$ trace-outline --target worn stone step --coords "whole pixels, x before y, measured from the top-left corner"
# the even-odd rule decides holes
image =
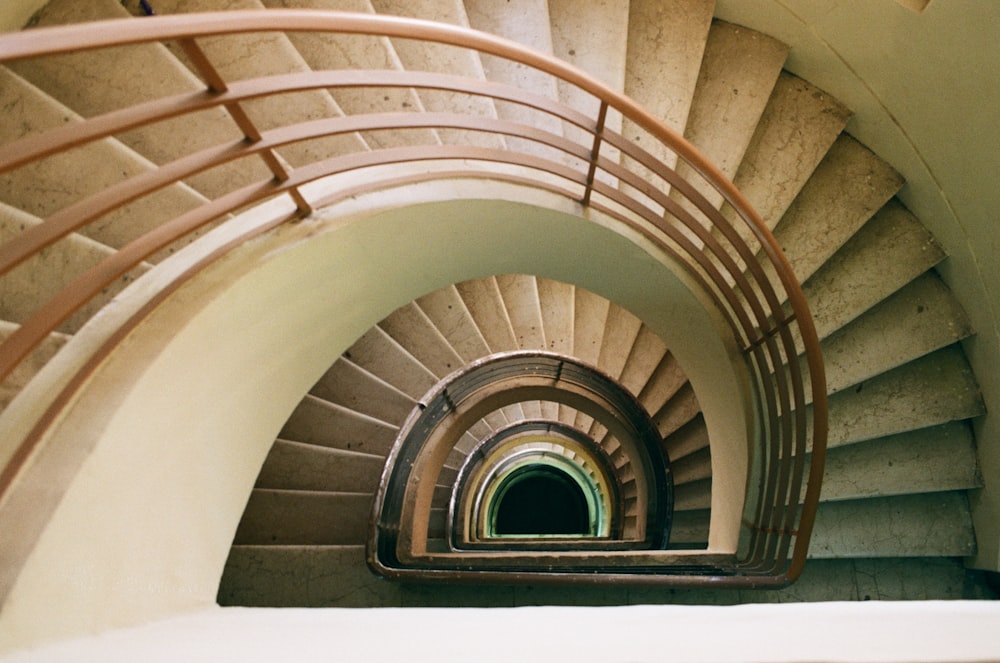
[[[686,382],[665,405],[653,415],[652,420],[662,437],[666,438],[696,417],[701,411],[697,398],[689,382]]]
[[[616,304],[612,303],[609,308],[597,366],[602,371],[616,380],[620,379],[638,338],[642,323],[637,317],[627,310]]]
[[[364,545],[312,546],[264,546],[236,545],[231,549],[222,574],[217,600],[223,606],[284,607],[383,607],[400,605],[401,584],[388,582],[368,572]]]
[[[903,178],[883,160],[849,136],[841,135],[830,148],[774,229],[774,237],[784,252],[799,282],[807,280],[880,209],[899,191],[903,184]],[[761,260],[766,275],[777,290],[779,281],[770,262]]]
[[[465,0],[464,4],[470,28],[507,38],[544,53],[552,53],[552,42],[547,0],[510,0],[502,4],[489,0]],[[507,84],[552,99],[557,98],[556,78],[539,71],[495,56],[483,55],[481,59],[486,77],[490,80]],[[497,113],[500,118],[540,129],[558,136],[562,134],[561,122],[550,115],[515,104],[495,102]],[[533,142],[507,137],[506,142],[510,148],[536,155],[561,160],[561,156]]]
[[[659,411],[687,382],[687,378],[679,364],[671,353],[667,352],[663,357],[650,377],[646,382],[638,396],[640,402],[648,412],[654,413]]]
[[[438,382],[438,378],[428,370],[412,355],[377,325],[366,331],[343,355],[361,368],[380,377],[413,399],[418,400]]]
[[[309,392],[315,396],[396,426],[400,426],[409,413],[416,405],[416,400],[408,396],[380,378],[359,367],[347,359],[339,358]]]
[[[714,0],[632,0],[629,5],[627,60],[624,93],[648,109],[651,113],[678,133],[683,134],[696,87],[704,49],[714,10]],[[672,166],[676,163],[676,155],[669,151],[659,142],[653,143],[646,134],[629,121],[624,121],[623,128],[624,137],[634,140],[659,159]]]
[[[680,511],[674,513],[672,520],[670,536],[668,548],[707,548],[707,543],[709,539],[709,535],[711,512],[709,508],[700,510]]]
[[[479,54],[463,49],[402,39],[393,39],[392,43],[404,68],[409,71],[436,71],[478,79],[483,79],[485,75]],[[410,17],[464,26],[468,26],[468,19],[461,0],[372,0],[372,7],[380,14]],[[456,112],[493,118],[497,117],[496,109],[491,100],[473,96],[423,90],[418,94],[425,109],[432,112]],[[438,134],[446,144],[468,144],[487,147],[501,147],[505,142],[497,137],[469,131],[443,131]]]
[[[708,446],[674,461],[672,460],[670,465],[673,476],[674,486],[678,487],[691,482],[699,481],[710,478],[712,474],[711,451]]]
[[[973,331],[967,316],[951,292],[936,274],[928,272],[825,339],[822,343],[828,391],[833,393],[849,387],[970,336]],[[808,376],[808,369],[803,361],[803,370]]]
[[[515,349],[522,350],[543,350],[546,344],[537,285],[534,276],[519,274],[496,275],[496,281],[513,331],[516,344]]]
[[[829,399],[829,447],[880,437],[978,416],[984,413],[983,401],[973,374],[961,349],[953,345],[911,362],[889,372],[857,384],[853,388],[839,392]]]
[[[973,489],[983,485],[978,472],[975,442],[970,426],[965,422],[951,422],[941,425],[830,449],[827,454],[821,496],[822,501],[831,501],[872,497]]]
[[[813,558],[844,557],[868,558],[875,557],[960,557],[974,554],[976,545],[966,494],[962,491],[945,492],[821,503],[819,507],[808,554]]]
[[[605,0],[582,3],[575,0],[547,0],[551,26],[553,55],[579,67],[616,90],[623,91],[625,83],[629,19],[629,3]],[[560,102],[591,117],[597,117],[600,104],[596,98],[567,83],[559,82],[557,86]],[[580,128],[564,125],[563,135],[580,143],[589,139]],[[620,132],[622,127],[621,113],[609,112],[606,122],[607,129]],[[617,151],[604,146],[600,154],[617,163],[620,157]],[[616,185],[615,179],[601,174],[602,181]]]
[[[788,53],[788,47],[775,39],[750,29],[714,19],[709,31],[699,74],[685,131],[685,137],[696,146],[730,179],[735,176],[779,75]],[[723,204],[722,195],[709,187],[686,163],[678,163],[678,172],[718,208]],[[680,198],[674,191],[670,197]]]
[[[377,488],[384,463],[384,457],[377,455],[311,445],[278,438],[272,446],[258,476],[255,487],[259,489],[277,489],[310,491],[374,493]]]
[[[163,46],[150,44],[95,51],[82,51],[54,58],[24,60],[11,65],[15,71],[80,115],[89,117],[156,98],[203,90],[206,86]],[[125,133],[119,137],[123,143],[156,164],[165,164],[187,154],[226,142],[240,140],[243,136],[225,109],[218,108],[192,114]],[[188,184],[211,199],[253,182],[270,179],[271,174],[259,159],[244,159],[192,177]],[[114,18],[125,18],[130,15],[118,0],[52,0],[36,15],[37,25],[54,25]],[[92,72],[100,72],[100,85],[94,85]]]
[[[675,513],[695,510],[706,510],[711,508],[711,500],[712,482],[711,477],[690,482],[677,487],[674,493],[674,509]]]
[[[850,113],[842,104],[814,86],[786,72],[781,72],[733,181],[768,226],[773,230],[847,123]],[[736,221],[735,226],[744,240],[755,246],[756,242],[740,223]],[[722,212],[731,220],[736,218],[732,207],[725,205]]]
[[[803,290],[810,307],[819,336],[826,337],[940,262],[945,257],[944,253],[921,223],[898,200],[893,199],[884,206],[836,253],[814,274],[803,285]],[[886,260],[885,255],[891,255],[893,260]]]
[[[290,490],[255,489],[251,494],[234,538],[234,545],[340,545],[361,544],[366,540],[372,501],[372,493],[300,491]]]
[[[464,365],[463,358],[457,354],[455,350],[435,326],[433,322],[420,308],[416,303],[412,302],[397,309],[377,324],[385,333],[421,363],[423,367],[438,379],[442,378],[457,370]]]
[[[346,69],[371,70],[402,70],[402,65],[388,38],[339,35],[324,33],[290,33],[286,35],[308,65],[315,71]],[[413,88],[341,88],[329,92],[339,106],[347,115],[360,115],[372,112],[423,112],[422,102]],[[362,134],[366,143],[373,149],[435,144],[440,142],[434,130],[412,129],[414,130],[367,132]],[[375,13],[370,0],[263,0],[268,8],[303,8],[364,13]]]
[[[306,395],[291,414],[279,435],[283,439],[330,448],[361,452],[384,457],[389,453],[398,432],[398,427],[375,418],[311,395]]]
[[[700,413],[677,430],[662,442],[671,462],[682,459],[690,454],[709,448],[709,437],[703,414]]]
[[[490,352],[502,352],[516,349],[517,345],[516,339],[499,286],[495,277],[488,277],[480,279],[473,279],[455,285],[457,291]]]
[[[51,156],[0,176],[0,200],[36,216],[44,218],[128,179],[150,171],[156,166],[119,141],[109,138]],[[101,217],[81,229],[80,233],[113,248],[119,248],[166,221],[205,203],[206,199],[184,185],[176,184],[162,189]],[[6,144],[26,136],[78,122],[82,117],[7,68],[0,67],[0,107],[4,108],[5,120],[0,126],[0,143]],[[153,258],[154,261],[172,251],[173,247]]]
[[[114,253],[112,249],[89,238],[73,234],[30,258],[0,278],[0,319],[15,323],[23,323],[41,306],[54,297],[80,275]],[[57,331],[67,334],[73,334],[117,294],[149,269],[149,263],[143,263],[118,278],[93,299],[60,325]],[[8,242],[25,230],[40,224],[41,220],[23,211],[0,202],[0,242]]]
[[[308,71],[309,66],[284,34],[271,32],[205,38],[199,39],[198,44],[220,76],[229,81],[281,74]],[[344,116],[343,112],[326,90],[313,90],[245,101],[241,105],[255,126],[262,131],[313,120]],[[369,148],[360,135],[352,133],[309,140],[288,145],[276,151],[293,168],[317,162],[339,155],[366,152]],[[158,0],[155,11],[160,15],[225,10],[254,10],[266,8],[259,0]],[[184,53],[177,48],[175,55],[186,61]]]

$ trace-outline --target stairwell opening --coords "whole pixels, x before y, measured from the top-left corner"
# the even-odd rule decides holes
[[[595,536],[597,519],[589,505],[583,487],[568,474],[560,469],[547,464],[537,463],[519,468],[510,474],[497,489],[496,496],[490,506],[490,523],[489,536],[543,537],[548,536]]]

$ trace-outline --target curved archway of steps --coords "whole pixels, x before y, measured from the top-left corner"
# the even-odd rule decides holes
[[[745,384],[733,360],[737,352],[719,331],[723,326],[664,261],[628,231],[594,214],[582,220],[572,204],[546,193],[482,182],[443,182],[366,196],[298,224],[284,225],[220,259],[165,298],[94,373],[48,433],[43,449],[3,506],[24,535],[21,550],[6,550],[4,630],[27,642],[42,632],[51,637],[153,618],[214,601],[219,579],[242,510],[268,449],[292,409],[328,365],[367,328],[403,303],[447,283],[494,272],[538,272],[583,285],[633,310],[664,339],[686,367],[692,386],[707,385],[700,403],[714,439],[735,441],[735,449],[746,449]],[[61,360],[49,365],[2,417],[5,440],[24,433],[45,393],[55,388],[103,336],[114,336],[121,315],[140,308],[178,277],[170,268],[198,261],[234,232],[223,228],[165,261],[120,298],[112,314],[98,317],[68,343]],[[713,517],[731,526],[713,528],[714,546],[732,550],[738,528],[742,480],[732,496],[716,489]],[[719,453],[714,475],[745,477],[746,453]],[[263,223],[288,210],[284,210],[252,213],[246,223]],[[469,218],[476,220],[476,233],[466,232]],[[95,593],[104,597],[99,607],[92,604]]]

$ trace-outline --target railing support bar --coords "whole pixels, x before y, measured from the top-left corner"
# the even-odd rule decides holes
[[[603,141],[608,105],[607,101],[602,101],[600,107],[595,128],[593,145],[591,151],[584,195],[581,201],[581,205],[585,206],[589,205],[593,189],[593,184],[595,179],[600,150]]]

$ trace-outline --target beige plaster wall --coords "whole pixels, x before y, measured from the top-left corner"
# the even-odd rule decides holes
[[[574,204],[540,194],[535,206],[523,203],[533,196],[524,190],[491,191],[490,200],[453,200],[488,184],[451,182],[431,187],[417,187],[352,202],[325,218],[287,225],[229,255],[180,288],[148,317],[101,367],[55,425],[29,475],[14,488],[15,497],[51,490],[60,479],[68,484],[19,570],[0,615],[0,650],[147,621],[212,604],[232,537],[260,466],[281,425],[310,386],[354,339],[391,310],[419,295],[456,281],[493,273],[530,272],[580,284],[626,306],[661,333],[689,375],[704,410],[712,437],[733,447],[712,456],[732,459],[714,469],[720,479],[713,495],[713,547],[735,547],[745,468],[744,387],[731,362],[733,350],[721,339],[716,320],[642,240],[572,216]],[[163,264],[165,269],[185,260],[218,237],[212,236]],[[341,218],[350,208],[374,204],[387,210]],[[37,502],[21,511],[28,530],[38,517]],[[412,206],[424,191],[441,202]]]

